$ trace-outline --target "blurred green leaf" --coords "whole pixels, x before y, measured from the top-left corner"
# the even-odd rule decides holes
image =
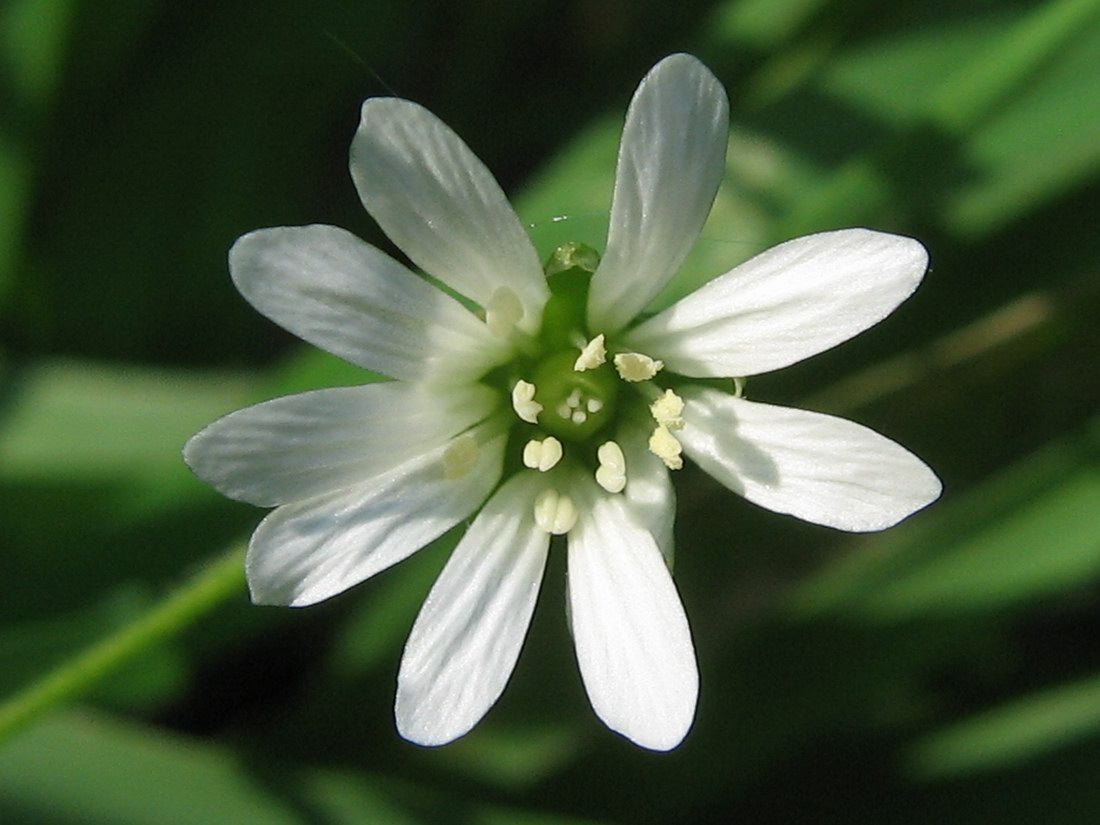
[[[964,182],[948,205],[947,218],[958,231],[969,234],[988,233],[1097,177],[1100,168],[1100,96],[1093,80],[1100,75],[1100,15],[1093,16],[1048,66],[1012,99],[1012,103],[991,115],[983,126],[970,140],[966,154],[976,173],[974,179]]]
[[[225,544],[248,516],[247,508],[224,501],[191,474],[181,459],[182,444],[202,426],[252,400],[255,380],[238,374],[217,375],[57,360],[45,361],[6,372],[0,409],[0,492],[5,502],[5,551],[0,561],[4,579],[35,583],[12,591],[0,610],[11,621],[38,621],[55,609],[71,613],[105,598],[108,589],[117,585],[132,587],[136,577],[151,576],[162,585],[174,579],[183,567]],[[74,623],[73,631],[79,639],[85,633]]]
[[[324,822],[330,825],[345,823],[432,823],[458,820],[469,825],[579,823],[583,820],[515,809],[417,787],[388,777],[288,765],[269,754],[237,754],[224,747],[205,745],[85,713],[57,714],[0,750],[0,818],[10,822],[121,825],[190,825],[284,825]]]
[[[1100,5],[1094,0],[1060,0],[1032,6],[1021,12],[1003,8],[975,26],[967,15],[946,24],[944,39],[916,28],[914,33],[902,31],[840,56],[823,73],[822,89],[844,90],[856,111],[874,127],[872,139],[823,184],[807,194],[783,221],[776,240],[842,223],[862,223],[880,214],[892,204],[917,211],[922,208],[942,218],[942,201],[953,199],[957,187],[968,186],[969,209],[958,212],[962,232],[986,231],[1036,205],[1026,197],[1056,195],[1096,168],[1099,158],[1094,143],[1083,143],[1083,136],[1095,131],[1099,104],[1087,79],[1097,71],[1096,39],[1100,34]],[[1068,154],[1045,171],[1047,153],[1061,150]],[[994,133],[986,135],[987,124],[995,118]]]
[[[910,769],[921,779],[957,777],[974,772],[988,772],[1006,768],[1082,742],[1096,741],[1100,735],[1100,674],[1028,695],[947,726],[919,740],[909,751],[908,758]]]
[[[920,528],[884,535],[862,547],[857,555],[796,587],[794,603],[801,612],[840,611],[879,621],[894,621],[964,612],[1001,610],[1100,580],[1100,521],[1097,517],[1097,504],[1100,500],[1100,419],[1096,419],[1083,435],[1057,443],[962,495],[951,496],[922,518]]]
[[[773,49],[792,36],[807,19],[827,5],[827,0],[741,0],[722,4],[704,29],[704,37],[718,41],[731,41],[762,49]]]
[[[57,86],[76,4],[73,0],[8,0],[0,12],[0,52],[3,67],[17,99],[41,108]]]
[[[51,98],[58,82],[70,28],[74,3],[69,0],[8,0],[0,9],[0,306],[4,305],[22,249],[23,232],[32,190],[34,147]]]
[[[4,388],[4,405],[0,410],[0,479],[29,481],[47,479],[115,481],[168,471],[182,477],[187,474],[179,456],[183,443],[202,426],[244,404],[253,392],[254,380],[240,375],[213,375],[51,360],[7,375]]]
[[[18,689],[41,677],[88,647],[139,617],[150,608],[151,599],[141,586],[135,583],[115,589],[98,602],[36,620],[6,623],[0,627],[0,658],[5,664],[0,680],[0,699],[8,697]],[[151,709],[177,695],[189,667],[180,650],[170,645],[149,649],[137,660],[122,668],[91,689],[92,698],[111,706],[142,710]]]

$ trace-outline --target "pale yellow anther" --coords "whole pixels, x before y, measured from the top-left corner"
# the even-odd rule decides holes
[[[574,410],[571,415],[570,418],[573,424],[579,425],[585,423],[587,419],[587,413],[582,410]]]
[[[626,382],[639,382],[652,379],[664,366],[662,361],[653,359],[641,353],[628,352],[615,355],[614,364],[619,376]]]
[[[651,452],[663,461],[669,469],[677,470],[683,468],[682,445],[665,426],[659,425],[654,430],[648,442],[648,447]]]
[[[574,364],[574,371],[582,372],[602,365],[606,361],[605,334],[600,334],[587,343],[582,349]]]
[[[594,398],[587,399],[586,405],[587,411],[592,414],[599,412],[603,407],[603,403],[600,399]]]
[[[595,473],[595,479],[602,488],[611,493],[620,493],[626,486],[626,468],[625,457],[620,446],[615,441],[609,441],[601,445],[597,451],[599,465]]]
[[[491,334],[500,338],[505,338],[509,336],[517,323],[522,319],[524,312],[523,306],[515,292],[509,288],[503,286],[496,289],[485,306],[485,322]]]
[[[559,463],[563,455],[563,447],[559,440],[552,435],[541,441],[533,439],[525,445],[523,453],[523,462],[528,468],[535,469],[541,472],[547,472]]]
[[[528,423],[536,424],[539,413],[543,411],[543,406],[534,400],[536,389],[534,385],[523,380],[519,380],[512,389],[512,405],[515,412],[520,419]]]
[[[572,408],[567,403],[563,402],[555,409],[559,417],[566,420],[570,419],[572,412]]]
[[[578,514],[575,506],[571,498],[552,489],[547,489],[538,495],[534,503],[533,515],[536,525],[546,533],[554,535],[562,535],[568,533],[576,523]]]
[[[477,464],[480,452],[476,438],[467,433],[453,440],[444,450],[441,457],[444,476],[447,480],[457,480],[467,475]]]
[[[669,389],[650,406],[650,411],[655,421],[660,425],[670,430],[682,429],[684,425],[684,420],[682,416],[684,405],[683,399],[670,389]]]

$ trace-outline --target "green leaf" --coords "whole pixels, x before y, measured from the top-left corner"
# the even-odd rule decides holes
[[[742,0],[722,4],[704,30],[704,38],[719,42],[730,41],[734,43],[764,49],[774,49],[791,37],[805,22],[827,4],[826,0]]]
[[[1055,595],[1069,588],[1100,580],[1100,519],[1096,519],[1100,490],[1100,419],[1096,419],[1085,434],[1057,443],[959,496],[950,496],[921,518],[922,524],[865,542],[858,553],[797,587],[794,602],[797,611],[815,615],[823,611],[844,613],[876,621],[913,620],[971,612],[994,612]]]
[[[75,2],[68,0],[8,0],[0,9],[0,106],[7,104],[10,110],[0,110],[0,306],[11,286],[21,252],[21,241],[31,194],[32,151],[39,127],[57,84]]]
[[[322,821],[328,825],[427,823],[453,821],[456,814],[468,825],[577,823],[581,820],[487,804],[469,796],[459,797],[389,777],[287,765],[271,754],[241,755],[221,746],[203,744],[94,715],[70,712],[53,716],[0,751],[0,818],[7,822],[79,822],[85,825],[192,825],[306,825]]]
[[[40,481],[49,479],[114,482],[170,472],[180,478],[188,476],[179,455],[184,442],[202,426],[248,401],[254,391],[254,380],[237,374],[210,375],[134,367],[119,367],[72,361],[47,361],[8,375],[5,389],[6,403],[0,414],[0,480]]]
[[[1002,770],[1077,744],[1094,739],[1100,734],[1100,675],[1093,676],[1022,697],[947,726],[919,740],[910,750],[907,757],[910,769],[922,779],[956,777],[972,773]]]

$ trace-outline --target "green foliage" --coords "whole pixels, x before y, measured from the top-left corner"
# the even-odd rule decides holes
[[[1100,804],[1100,646],[1100,330],[1100,237],[1095,228],[1100,183],[1100,2],[803,0],[658,3],[316,2],[179,4],[150,0],[111,3],[12,0],[0,8],[0,569],[6,588],[0,619],[0,821],[36,823],[657,822],[1091,823]],[[807,363],[749,382],[750,398],[848,415],[891,435],[927,460],[946,481],[943,501],[882,536],[846,536],[759,511],[688,468],[679,479],[677,583],[691,618],[704,685],[698,721],[683,748],[664,757],[638,751],[605,730],[587,709],[563,616],[564,559],[554,552],[531,632],[507,693],[473,734],[439,751],[404,744],[392,729],[393,682],[405,635],[458,533],[346,594],[303,612],[249,606],[241,578],[239,548],[261,513],[224,500],[191,477],[179,458],[183,440],[212,419],[251,402],[304,389],[378,379],[300,344],[252,311],[231,287],[224,254],[237,235],[260,226],[329,221],[386,246],[361,209],[345,167],[361,99],[393,92],[422,102],[455,127],[513,194],[543,258],[569,240],[603,249],[621,118],[635,82],[658,57],[679,49],[700,54],[730,89],[732,121],[726,179],[701,241],[658,303],[667,303],[782,238],[857,223],[921,238],[933,262],[920,291],[883,325]]]

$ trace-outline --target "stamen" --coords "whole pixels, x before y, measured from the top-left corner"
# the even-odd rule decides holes
[[[520,419],[528,423],[536,424],[539,413],[543,411],[543,405],[533,400],[536,390],[535,385],[520,379],[512,389],[512,403],[514,411]]]
[[[599,447],[597,454],[599,465],[595,473],[595,479],[602,488],[613,494],[621,492],[626,486],[626,474],[625,457],[620,446],[614,441],[608,441]]]
[[[599,412],[603,407],[603,403],[601,400],[594,398],[587,399],[586,407],[588,412],[593,414]]]
[[[578,388],[574,388],[571,392],[566,400],[566,404],[571,408],[578,408],[581,402],[582,396],[581,390]]]
[[[444,477],[448,480],[457,480],[467,475],[477,464],[480,452],[476,438],[468,433],[453,440],[444,450],[441,457]]]
[[[656,422],[669,430],[677,430],[684,428],[684,420],[682,416],[684,405],[684,400],[669,388],[664,394],[650,405],[651,414]]]
[[[573,371],[582,372],[599,366],[606,362],[606,351],[603,333],[594,338],[581,348],[581,352],[574,364]]]
[[[557,407],[556,411],[559,417],[568,421],[571,417],[572,409],[567,402],[563,402]]]
[[[663,461],[669,469],[676,470],[683,468],[682,445],[665,426],[659,425],[654,430],[648,442],[648,447],[651,452]]]
[[[572,422],[577,425],[583,424],[587,419],[587,413],[581,410],[574,410],[571,415],[570,418]]]
[[[563,448],[559,440],[550,436],[541,441],[533,439],[525,445],[523,453],[523,462],[528,468],[535,469],[541,472],[547,472],[559,463],[563,455]]]
[[[639,382],[652,379],[665,365],[662,361],[653,359],[643,354],[628,352],[615,355],[614,364],[619,376],[626,382]]]
[[[576,523],[578,515],[574,503],[569,496],[562,494],[551,488],[545,490],[539,494],[534,503],[533,515],[536,525],[545,532],[554,535],[562,535],[568,533]]]
[[[499,338],[507,338],[515,326],[522,318],[524,314],[523,306],[515,292],[509,288],[503,286],[496,289],[485,306],[485,320],[491,334]]]

